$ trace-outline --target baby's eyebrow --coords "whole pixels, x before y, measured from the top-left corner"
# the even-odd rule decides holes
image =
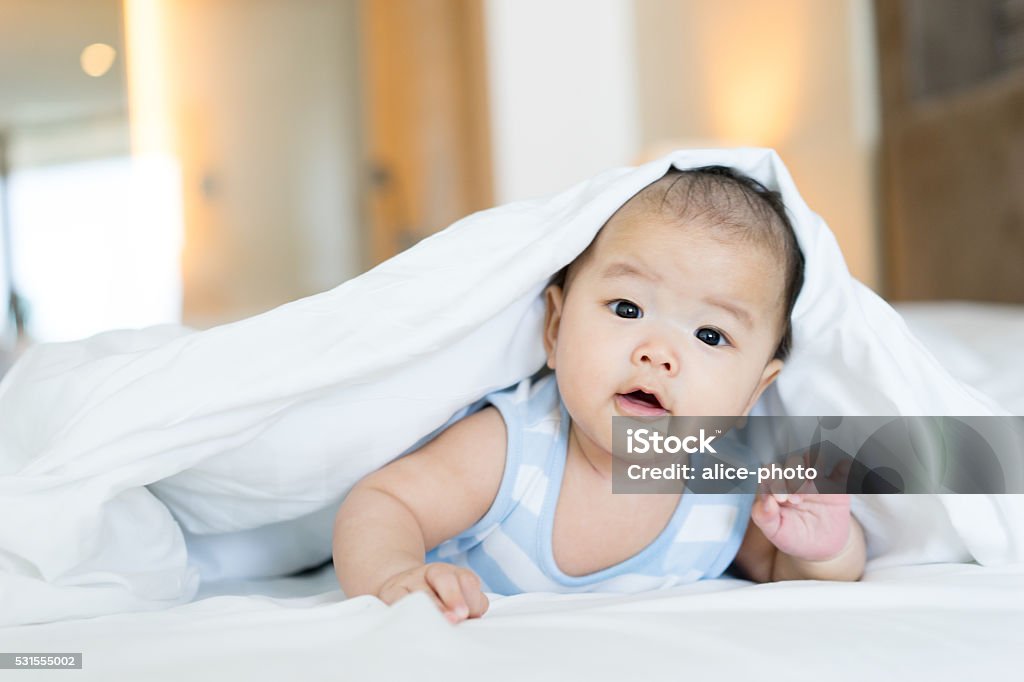
[[[656,273],[644,271],[627,262],[619,261],[610,264],[602,273],[602,277],[606,279],[627,276],[635,276],[657,283],[661,281],[661,277]],[[746,309],[723,300],[710,297],[705,297],[701,302],[718,307],[729,313],[741,323],[749,329],[753,329],[753,318]]]
[[[702,302],[721,308],[732,315],[749,329],[753,329],[753,322],[752,317],[747,310],[743,308],[722,300],[709,297],[705,297]]]
[[[661,282],[661,277],[654,273],[643,271],[629,263],[620,261],[611,264],[606,268],[602,274],[602,278],[608,279],[625,276],[635,276],[655,282]]]

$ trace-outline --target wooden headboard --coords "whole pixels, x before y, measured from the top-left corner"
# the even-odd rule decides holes
[[[882,102],[882,151],[881,155],[884,295],[891,300],[962,299],[1024,303],[1024,0],[875,0]]]

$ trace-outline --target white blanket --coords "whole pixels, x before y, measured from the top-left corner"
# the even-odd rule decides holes
[[[897,312],[850,275],[831,231],[803,202],[782,162],[770,149],[681,151],[637,168],[612,170],[548,199],[507,205],[469,216],[361,276],[334,289],[241,321],[200,332],[173,326],[101,334],[79,342],[37,345],[0,382],[0,625],[161,608],[190,600],[198,588],[198,565],[189,563],[185,537],[237,533],[306,516],[320,524],[356,480],[400,454],[480,396],[529,376],[543,364],[541,291],[549,276],[576,257],[620,204],[669,169],[721,164],[733,166],[782,192],[807,261],[806,281],[794,312],[794,353],[789,363],[755,408],[754,414],[974,415],[1005,414],[997,404],[951,377],[909,331]],[[1021,502],[1017,496],[946,496],[934,507],[950,513],[923,528],[902,526],[910,497],[882,496],[858,500],[875,557],[899,556],[899,562],[977,560],[991,564],[1024,560]],[[329,556],[329,546],[312,546],[250,570],[254,576],[299,567],[313,556]]]

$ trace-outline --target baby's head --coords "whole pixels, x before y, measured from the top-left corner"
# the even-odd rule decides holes
[[[684,171],[673,170],[632,197],[604,225],[588,248],[553,279],[546,291],[547,312],[544,337],[549,366],[555,370],[560,391],[572,418],[590,435],[610,445],[611,415],[745,416],[781,370],[792,345],[790,315],[803,281],[803,258],[779,195],[732,169],[716,166]]]

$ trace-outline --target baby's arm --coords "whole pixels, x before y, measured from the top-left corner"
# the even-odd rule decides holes
[[[453,622],[484,614],[488,605],[477,576],[469,570],[442,563],[425,564],[425,552],[470,527],[486,513],[496,497],[504,469],[507,438],[503,419],[495,407],[488,407],[455,423],[419,450],[385,466],[359,482],[344,500],[336,516],[333,545],[334,566],[340,585],[347,596],[373,594],[390,604],[412,591],[426,591]]]

